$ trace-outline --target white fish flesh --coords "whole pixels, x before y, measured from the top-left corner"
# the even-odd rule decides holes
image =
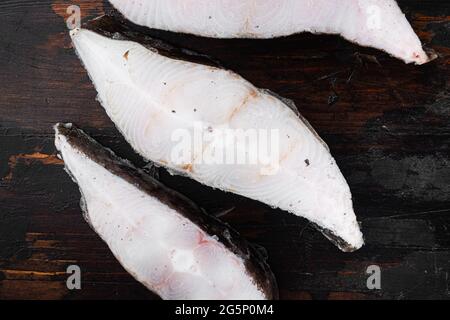
[[[408,63],[424,64],[436,56],[429,57],[422,48],[421,42],[404,15],[395,0],[236,0],[110,0],[113,6],[128,19],[136,24],[153,28],[208,37],[225,38],[270,38],[284,36],[302,32],[338,34],[348,40],[363,46],[372,47],[382,50]]]
[[[80,130],[69,124],[56,124],[55,129],[55,144],[66,166],[66,170],[78,185],[82,195],[82,206],[86,219],[92,227],[108,245],[115,256],[125,269],[149,289],[164,299],[267,299],[277,298],[277,290],[274,278],[261,253],[251,246],[234,231],[202,211],[189,200],[164,186],[152,177],[116,156],[93,140]]]
[[[98,98],[109,116],[133,148],[143,157],[169,169],[173,173],[185,175],[211,187],[241,195],[287,211],[310,220],[331,240],[346,252],[361,248],[363,240],[353,209],[350,189],[328,148],[308,123],[283,100],[264,90],[259,89],[233,72],[219,68],[178,59],[167,56],[176,53],[152,40],[151,46],[161,46],[149,48],[133,41],[123,40],[126,35],[107,31],[110,21],[105,17],[93,22],[95,29],[103,34],[113,35],[114,40],[87,29],[76,29],[71,32],[72,41],[98,92]],[[228,146],[223,135],[216,134],[224,128],[235,130],[277,130],[279,139],[279,159],[278,170],[273,171],[272,164],[212,164],[205,161],[197,161],[220,145]],[[172,154],[179,144],[172,136],[181,129],[193,134],[199,122],[209,135],[210,141],[201,141],[201,148],[193,151],[189,158],[183,162],[175,161]],[[256,143],[250,143],[243,147],[246,154],[252,154]]]

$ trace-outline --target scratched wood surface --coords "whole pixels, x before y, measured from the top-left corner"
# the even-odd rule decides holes
[[[334,36],[298,35],[281,39],[256,41],[204,39],[155,31],[154,34],[174,44],[211,55],[258,86],[272,90],[295,101],[301,111],[328,143],[353,192],[355,206],[367,244],[356,253],[342,253],[304,220],[244,198],[212,190],[187,179],[170,176],[162,170],[161,178],[165,183],[186,194],[211,212],[234,208],[223,218],[249,239],[267,248],[270,263],[279,283],[281,299],[450,299],[450,99],[449,94],[450,58],[450,3],[442,0],[404,0],[399,2],[423,42],[438,52],[441,58],[422,67],[407,65],[378,51],[359,47]],[[103,13],[108,5],[101,1],[1,0],[0,5],[0,299],[144,299],[156,298],[122,269],[105,245],[83,220],[79,206],[79,191],[63,170],[62,163],[55,156],[51,126],[58,121],[74,122],[104,144],[140,165],[145,164],[128,147],[95,99],[96,93],[71,46],[64,20],[68,4],[79,4],[84,21]],[[72,264],[78,264],[82,271],[82,290],[69,291],[66,287],[66,267]],[[366,267],[377,264],[382,271],[381,290],[369,290],[366,285]],[[376,56],[379,65],[366,59],[365,55]]]

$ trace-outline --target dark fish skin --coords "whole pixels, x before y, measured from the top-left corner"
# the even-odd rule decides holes
[[[189,199],[181,194],[167,187],[144,171],[133,166],[129,161],[121,159],[117,156],[109,149],[105,148],[81,130],[71,124],[64,124],[58,123],[54,128],[60,135],[64,136],[70,145],[83,153],[89,158],[115,175],[134,185],[150,196],[157,199],[191,221],[208,234],[217,236],[220,242],[224,244],[229,250],[244,261],[248,274],[254,278],[258,286],[269,300],[278,299],[278,290],[275,278],[267,263],[265,258],[261,251],[241,237],[237,232],[228,225],[208,214]]]

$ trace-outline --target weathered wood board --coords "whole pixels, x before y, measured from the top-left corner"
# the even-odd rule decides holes
[[[450,298],[450,98],[449,94],[450,58],[450,2],[438,0],[401,0],[400,4],[424,43],[439,53],[440,58],[424,66],[406,65],[376,50],[358,47],[338,37],[304,34],[273,40],[213,40],[158,31],[152,33],[174,44],[211,55],[258,86],[269,89],[296,102],[300,110],[328,143],[353,192],[355,206],[367,244],[356,253],[342,253],[304,220],[244,198],[212,190],[187,179],[172,176],[161,170],[162,181],[190,197],[211,212],[235,208],[223,218],[249,239],[267,248],[270,263],[277,278],[282,299],[377,299]],[[96,93],[71,46],[65,22],[67,5],[80,5],[84,21],[103,13],[108,6],[104,1],[2,0],[0,4],[0,299],[108,299],[155,298],[122,269],[105,245],[83,220],[79,206],[79,191],[64,171],[60,160],[55,157],[52,124],[62,121],[73,122],[121,155],[143,166],[143,161],[130,150],[95,99]],[[72,264],[80,265],[82,272],[82,290],[69,291],[66,286],[66,267]],[[381,290],[368,290],[366,269],[370,264],[381,267]],[[380,64],[366,60],[365,55],[374,55]]]

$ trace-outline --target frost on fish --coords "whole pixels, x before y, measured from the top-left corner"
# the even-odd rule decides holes
[[[423,50],[419,39],[397,4],[395,0],[234,0],[110,0],[114,7],[128,19],[139,25],[176,32],[189,33],[207,37],[228,38],[270,38],[284,36],[302,32],[338,34],[346,39],[364,46],[380,49],[408,63],[424,64],[435,56],[429,57]]]
[[[277,290],[274,277],[261,254],[244,240],[234,231],[214,218],[207,215],[190,201],[176,192],[169,189],[142,171],[134,168],[130,163],[119,158],[90,138],[80,130],[68,124],[56,124],[55,129],[55,144],[65,163],[66,170],[79,186],[82,197],[82,204],[86,220],[108,245],[115,256],[127,271],[148,288],[164,299],[268,299],[277,298]]]
[[[344,251],[356,250],[362,246],[363,240],[353,209],[350,190],[336,163],[325,144],[307,122],[292,109],[289,104],[267,91],[258,89],[238,75],[230,71],[169,57],[169,53],[126,40],[124,34],[114,34],[106,27],[111,21],[106,18],[95,22],[95,29],[103,34],[113,35],[114,40],[86,29],[78,29],[71,32],[73,43],[98,92],[98,98],[109,116],[133,148],[145,158],[165,167],[174,173],[185,175],[211,187],[241,195],[287,211],[310,220],[329,238]],[[279,130],[279,169],[273,174],[263,174],[265,166],[248,164],[210,164],[198,160],[211,152],[214,147],[221,144],[228,146],[223,137],[214,134],[223,128],[266,131]],[[172,153],[180,142],[173,139],[173,133],[182,129],[194,136],[197,123],[208,129],[209,142],[203,142],[200,152],[193,151],[188,161],[181,163],[173,159]],[[248,143],[245,151],[250,154],[255,146]]]

